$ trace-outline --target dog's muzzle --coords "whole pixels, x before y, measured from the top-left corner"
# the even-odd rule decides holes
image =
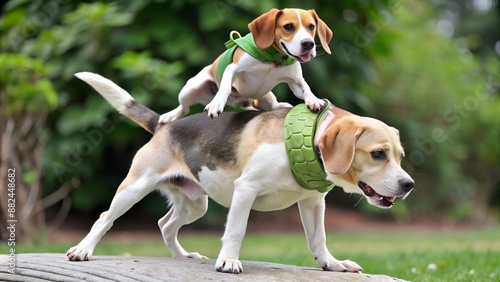
[[[304,63],[310,61],[311,57],[315,57],[312,53],[315,46],[314,42],[308,39],[305,39],[301,41],[301,54],[297,55],[292,54],[288,49],[286,45],[282,42],[280,42],[286,54],[301,63]]]
[[[358,182],[358,187],[362,190],[367,197],[371,199],[371,200],[375,205],[388,208],[393,206],[391,205],[393,205],[396,198],[397,197],[391,196],[392,197],[387,196],[383,196],[379,194],[371,187],[367,184],[361,181]]]
[[[368,199],[370,203],[376,206],[383,208],[389,208],[393,206],[395,201],[396,197],[401,197],[404,199],[410,192],[414,186],[414,181],[410,179],[400,179],[398,182],[400,189],[404,192],[402,195],[392,196],[386,196],[378,194],[373,188],[364,182],[360,181],[358,182],[358,186],[363,192]]]

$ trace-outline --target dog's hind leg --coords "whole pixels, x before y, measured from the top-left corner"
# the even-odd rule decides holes
[[[101,214],[100,218],[95,222],[87,236],[76,246],[69,249],[66,254],[69,260],[73,261],[90,260],[91,257],[96,246],[104,234],[112,227],[114,221],[127,211],[136,203],[153,190],[152,185],[142,178],[126,186],[120,186],[119,191],[112,200],[109,210]],[[123,182],[127,184],[127,177]]]
[[[180,244],[177,238],[178,232],[182,226],[193,222],[200,218],[206,213],[208,206],[208,195],[203,195],[194,200],[191,200],[182,193],[176,192],[178,193],[169,193],[170,200],[173,204],[169,212],[157,222],[162,234],[165,243],[170,250],[173,257],[186,257],[191,258],[206,259],[207,257],[203,256],[196,252],[187,253]]]
[[[207,102],[205,96],[210,95],[210,83],[214,84],[215,82],[210,74],[210,66],[208,66],[203,69],[195,76],[188,80],[181,90],[178,97],[180,105],[175,109],[171,111],[160,116],[159,123],[165,124],[176,120],[188,114],[190,106],[196,103],[201,103],[205,105],[206,103],[210,102],[211,98]]]
[[[152,191],[157,184],[158,178],[151,174],[148,174],[148,169],[140,170],[136,168],[142,165],[136,165],[139,153],[138,153],[127,176],[120,185],[111,203],[109,210],[101,214],[100,218],[95,222],[87,236],[77,245],[69,249],[66,254],[69,260],[74,261],[79,261],[90,260],[96,246],[102,237],[112,226],[114,221],[126,212],[136,203]]]
[[[277,110],[283,108],[290,108],[294,107],[290,104],[286,102],[279,102],[273,92],[269,91],[268,93],[263,96],[259,99],[258,98],[259,103],[259,107],[263,109],[265,111]]]

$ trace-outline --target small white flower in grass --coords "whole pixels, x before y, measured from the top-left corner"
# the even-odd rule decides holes
[[[473,269],[472,268],[469,272],[469,275],[474,275],[475,274],[475,270]]]
[[[417,269],[414,267],[411,268],[411,273],[414,274],[416,274],[417,273]]]
[[[437,269],[437,265],[433,263],[430,263],[427,267],[428,270],[436,271]]]

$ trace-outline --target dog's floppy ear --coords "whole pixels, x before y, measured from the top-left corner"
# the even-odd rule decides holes
[[[355,152],[355,144],[358,137],[360,136],[364,129],[358,126],[353,122],[345,122],[337,123],[327,128],[319,140],[318,144],[326,170],[332,174],[341,175],[347,172],[353,161]]]
[[[327,26],[325,22],[321,20],[317,14],[314,9],[307,11],[312,15],[315,20],[317,27],[317,32],[318,36],[320,39],[321,44],[324,49],[326,53],[331,54],[330,47],[329,49],[328,43],[331,41],[333,34],[332,30]]]
[[[269,47],[274,43],[275,35],[275,31],[276,19],[283,11],[273,8],[268,12],[260,16],[251,22],[248,27],[254,38],[257,47],[261,49],[265,49]]]

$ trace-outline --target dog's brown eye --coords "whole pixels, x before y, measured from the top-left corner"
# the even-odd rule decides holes
[[[309,30],[314,31],[315,27],[315,25],[313,24],[311,24],[308,26]]]
[[[293,32],[295,28],[293,24],[289,23],[290,24],[285,24],[283,27],[286,31]]]
[[[374,150],[376,151],[372,151],[371,154],[372,158],[376,160],[381,160],[385,158],[385,154],[383,150]]]

